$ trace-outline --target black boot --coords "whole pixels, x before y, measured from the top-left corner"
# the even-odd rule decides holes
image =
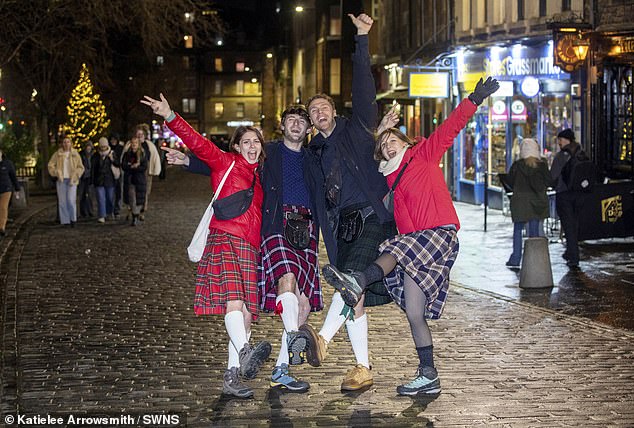
[[[131,226],[137,226],[139,222],[139,215],[137,214],[132,214],[132,219]]]

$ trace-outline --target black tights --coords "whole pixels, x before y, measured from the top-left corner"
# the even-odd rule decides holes
[[[405,274],[404,285],[404,297],[406,304],[406,313],[411,329],[412,334],[416,348],[426,347],[432,345],[432,338],[430,329],[425,318],[425,312],[427,304],[427,300],[423,291],[413,279],[409,275]]]

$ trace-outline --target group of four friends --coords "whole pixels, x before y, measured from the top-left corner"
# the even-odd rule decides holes
[[[442,156],[485,98],[497,90],[499,84],[493,79],[482,80],[430,137],[413,141],[394,127],[398,122],[398,112],[392,108],[379,124],[375,84],[371,74],[368,35],[374,21],[367,15],[349,16],[357,31],[353,57],[352,118],[337,116],[334,101],[326,94],[316,94],[304,105],[291,105],[281,114],[282,141],[266,143],[257,127],[240,126],[232,137],[229,153],[221,150],[197,132],[171,108],[162,93],[159,100],[147,96],[141,102],[149,106],[190,149],[192,156],[168,150],[169,163],[187,165],[190,171],[208,174],[215,190],[231,166],[217,201],[243,199],[249,201],[234,219],[211,218],[206,247],[197,267],[194,309],[197,315],[223,314],[228,335],[228,362],[223,381],[223,393],[239,397],[251,397],[254,391],[242,381],[254,378],[271,351],[271,345],[265,341],[250,345],[251,322],[257,320],[259,308],[280,315],[284,326],[280,352],[271,376],[271,386],[298,392],[308,391],[309,384],[292,376],[288,366],[306,361],[314,367],[323,364],[329,342],[345,323],[357,364],[347,372],[340,389],[347,391],[359,390],[373,384],[368,348],[368,321],[364,307],[396,302],[407,314],[420,363],[414,379],[396,388],[400,395],[431,394],[440,393],[440,383],[434,363],[432,337],[426,320],[441,317],[448,290],[449,273],[458,253],[457,232],[460,225],[439,164]],[[323,309],[317,251],[320,228],[330,263],[321,273],[336,290],[321,329],[318,333],[306,322],[310,312]],[[313,126],[317,132],[305,145]]]

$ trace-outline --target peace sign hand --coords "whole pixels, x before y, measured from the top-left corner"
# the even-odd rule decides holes
[[[141,103],[151,107],[153,112],[158,115],[166,119],[169,117],[172,111],[170,107],[168,102],[162,93],[160,93],[160,100],[154,99],[146,95],[143,100],[140,100]]]

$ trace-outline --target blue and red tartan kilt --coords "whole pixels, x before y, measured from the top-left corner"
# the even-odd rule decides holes
[[[403,290],[403,284],[405,273],[415,280],[427,298],[427,306],[425,312],[425,319],[439,319],[443,311],[448,292],[450,271],[456,259],[459,249],[459,244],[456,231],[439,227],[398,235],[385,241],[379,246],[379,252],[391,254],[398,262],[397,266],[384,278],[383,282],[394,300],[402,309],[406,310],[406,300]]]
[[[310,240],[309,247],[304,250],[298,250],[292,247],[283,235],[277,234],[266,237],[261,244],[261,262],[258,268],[258,285],[260,292],[260,309],[269,312],[274,312],[276,308],[277,282],[284,274],[292,273],[296,276],[299,292],[307,296],[312,311],[319,311],[323,309],[323,301],[319,278],[317,251],[317,240],[314,222],[310,220]],[[284,212],[290,211],[305,214],[310,214],[309,210],[304,207],[291,205],[284,205]]]
[[[257,264],[259,255],[257,249],[245,240],[231,234],[212,228],[209,232],[205,249],[197,267],[194,309],[196,315],[225,314],[226,310],[226,302],[234,300],[242,300],[255,321],[257,320],[258,312]]]

